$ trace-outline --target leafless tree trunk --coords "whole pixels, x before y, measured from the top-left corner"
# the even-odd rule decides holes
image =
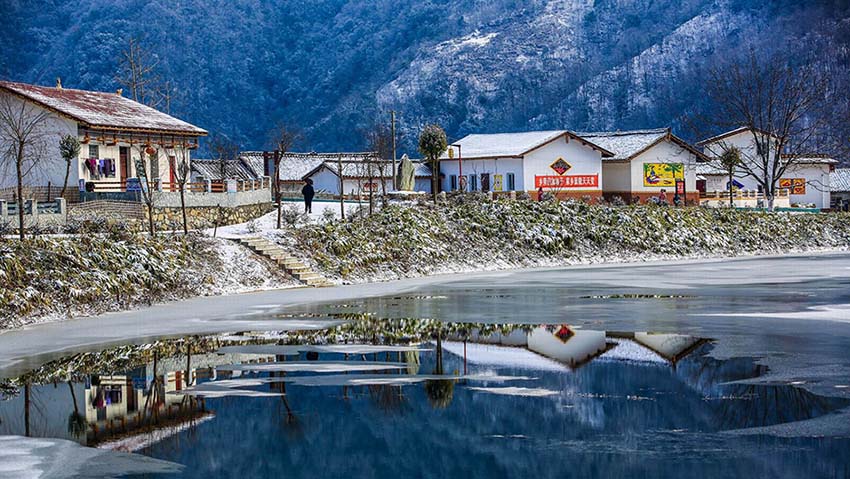
[[[186,204],[185,199],[186,187],[191,175],[190,156],[189,150],[184,146],[180,148],[176,148],[172,151],[174,160],[175,178],[177,182],[180,195],[182,223],[184,235],[188,235],[188,226]]]
[[[828,127],[825,106],[830,88],[830,79],[811,65],[793,66],[778,58],[761,60],[753,50],[746,58],[715,69],[709,74],[707,93],[713,107],[710,114],[695,117],[695,129],[715,133],[744,128],[752,138],[753,148],[740,149],[741,159],[739,170],[746,176],[753,178],[762,189],[769,210],[773,209],[779,181],[789,169],[793,170],[802,158],[815,152]],[[709,156],[719,158],[735,144],[720,140],[704,144]]]
[[[281,219],[281,214],[282,206],[280,186],[280,177],[279,173],[280,163],[283,156],[290,152],[296,141],[300,138],[300,134],[292,128],[284,124],[279,124],[272,132],[273,141],[279,153],[275,158],[274,163],[274,175],[273,190],[274,198],[277,203],[277,219],[276,224],[278,229],[282,228]]]
[[[0,93],[0,156],[0,164],[8,175],[8,169],[13,169],[16,180],[16,196],[20,239],[24,239],[25,235],[23,192],[25,179],[46,159],[48,139],[47,124],[48,112],[28,102],[19,100],[6,93]]]
[[[339,199],[340,203],[340,209],[341,219],[345,219],[344,189],[344,179],[342,159],[342,155],[338,155],[337,163],[338,167],[339,177],[339,191],[340,195]]]
[[[142,45],[139,39],[130,37],[127,41],[127,45],[122,51],[118,60],[119,71],[115,78],[118,83],[128,90],[133,100],[153,107],[158,106],[162,101],[162,95],[157,94],[160,87],[160,79],[157,73],[159,61],[153,53]]]
[[[157,187],[158,177],[150,178],[148,171],[148,164],[146,157],[150,160],[151,167],[154,161],[159,162],[159,153],[152,145],[141,142],[136,147],[139,154],[136,165],[136,174],[139,179],[140,183],[142,198],[147,210],[149,234],[153,237],[156,232],[155,228],[154,213],[156,199],[158,194]],[[152,152],[148,152],[149,148]]]

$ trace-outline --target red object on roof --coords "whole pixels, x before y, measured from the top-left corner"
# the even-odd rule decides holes
[[[207,131],[113,92],[101,92],[40,86],[21,83],[0,81],[0,91],[6,91],[93,128],[116,130],[135,130],[154,133],[177,134],[199,136],[205,136]]]

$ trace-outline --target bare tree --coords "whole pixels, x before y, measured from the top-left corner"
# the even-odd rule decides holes
[[[281,227],[281,213],[282,207],[279,170],[281,160],[292,148],[296,142],[300,138],[300,134],[294,129],[285,124],[281,123],[272,131],[271,136],[273,143],[276,147],[279,154],[274,157],[274,171],[273,192],[274,199],[277,204],[277,220],[276,225],[279,230]]]
[[[134,101],[153,107],[159,106],[165,97],[162,93],[162,84],[157,72],[159,60],[152,52],[142,45],[139,39],[131,37],[122,51],[118,60],[118,72],[114,79],[121,85],[127,89]],[[169,100],[166,105],[170,109],[171,90],[169,86],[166,96]]]
[[[211,158],[215,165],[218,175],[218,179],[223,181],[226,177],[228,173],[227,166],[239,158],[240,146],[225,135],[221,134],[217,134],[210,137],[207,143]]]
[[[48,111],[29,102],[20,100],[7,93],[0,93],[0,156],[5,170],[14,170],[16,181],[16,198],[19,223],[19,238],[24,240],[25,234],[23,192],[25,179],[45,160],[48,148],[49,136],[47,128]]]
[[[718,160],[726,173],[728,178],[729,207],[734,207],[733,191],[734,183],[734,176],[736,169],[741,165],[741,157],[740,150],[735,147],[730,147],[721,153]]]
[[[387,161],[393,153],[393,133],[391,128],[384,124],[376,121],[373,125],[366,130],[364,134],[367,148],[373,154],[370,154],[369,162],[371,167],[370,171],[378,177],[381,183],[382,202],[385,206],[387,198],[386,179],[388,175],[386,170],[391,169],[391,164]]]
[[[136,174],[139,179],[142,198],[147,210],[149,232],[151,236],[155,235],[154,209],[158,195],[158,171],[159,153],[152,143],[146,142],[135,143],[134,147],[139,155],[136,161]],[[154,166],[155,162],[157,165],[156,169]]]
[[[707,94],[713,106],[710,114],[696,117],[697,130],[726,131],[742,128],[751,135],[754,148],[740,149],[741,161],[738,168],[743,175],[754,179],[763,191],[769,209],[773,209],[779,181],[789,169],[793,170],[800,160],[817,147],[828,126],[823,109],[829,93],[829,78],[811,65],[793,66],[778,58],[761,61],[754,50],[748,57],[714,69],[709,73]],[[719,158],[735,144],[721,140],[708,143],[705,148],[711,157]]]
[[[188,235],[187,208],[186,210],[185,194],[188,181],[191,175],[190,156],[189,149],[183,144],[182,147],[172,149],[170,157],[172,158],[174,171],[174,178],[177,183],[178,189],[180,195],[182,223],[184,235]]]

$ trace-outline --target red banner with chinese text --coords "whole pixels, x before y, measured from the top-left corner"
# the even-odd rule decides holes
[[[598,188],[599,184],[599,174],[595,175],[577,175],[555,176],[535,176],[535,188]]]

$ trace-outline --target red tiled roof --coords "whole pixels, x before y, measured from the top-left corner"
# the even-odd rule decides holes
[[[46,87],[20,83],[0,81],[0,89],[27,99],[48,109],[71,118],[89,127],[106,129],[133,130],[160,133],[175,133],[202,136],[208,133],[204,130],[195,126],[113,92],[109,93],[61,88]]]

